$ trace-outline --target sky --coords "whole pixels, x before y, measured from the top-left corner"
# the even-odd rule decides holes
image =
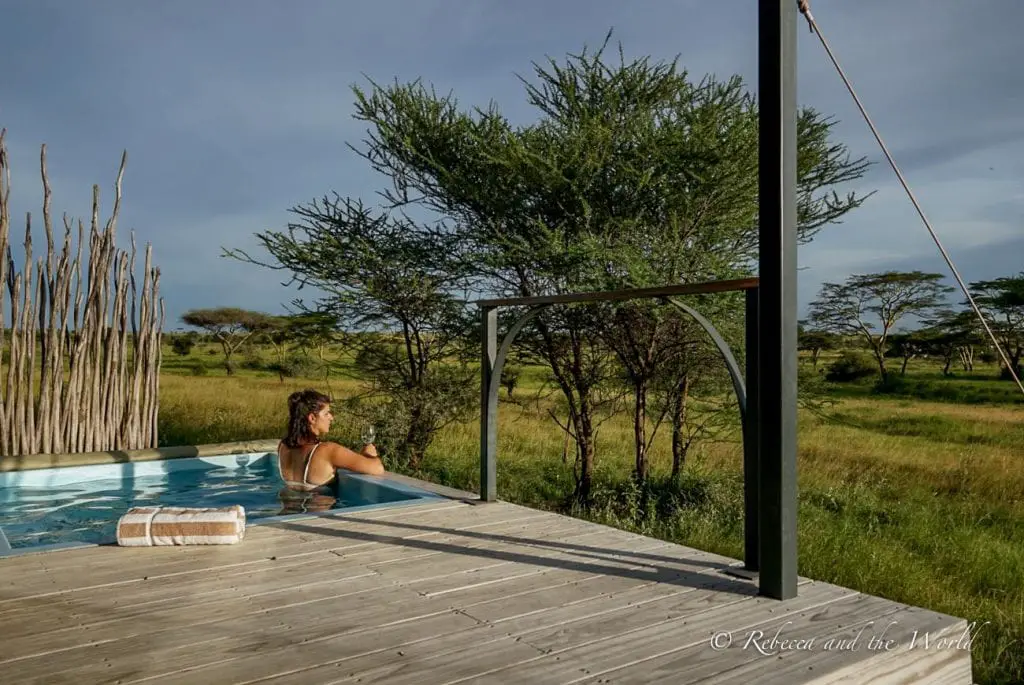
[[[282,286],[288,275],[221,257],[222,248],[242,248],[264,258],[254,234],[286,227],[289,208],[332,192],[372,201],[381,181],[347,146],[365,139],[365,126],[353,119],[352,85],[422,78],[442,92],[452,91],[466,108],[494,101],[516,125],[533,120],[518,75],[529,76],[532,63],[600,44],[609,28],[628,55],[679,61],[694,76],[739,74],[756,90],[757,57],[756,2],[685,0],[632,3],[610,0],[488,2],[481,0],[384,0],[358,3],[339,0],[178,0],[167,2],[128,0],[5,0],[0,30],[0,126],[8,128],[15,248],[21,249],[24,213],[32,211],[41,226],[40,144],[46,143],[54,213],[89,219],[92,184],[101,185],[101,217],[108,217],[120,154],[128,151],[118,245],[126,250],[132,229],[140,246],[151,242],[167,310],[164,331],[181,328],[180,315],[191,308],[233,306],[279,314],[292,299],[309,293]],[[970,282],[1024,271],[1024,76],[1019,28],[1024,22],[1024,3],[1019,0],[811,0],[813,13],[960,272]],[[824,282],[888,268],[950,272],[886,161],[816,37],[801,23],[798,29],[798,102],[837,117],[836,139],[877,164],[849,190],[877,191],[864,205],[799,250],[799,305],[802,313]]]

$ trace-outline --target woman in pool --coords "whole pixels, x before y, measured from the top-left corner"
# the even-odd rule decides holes
[[[374,445],[366,444],[359,454],[339,444],[320,439],[329,432],[333,418],[329,396],[310,389],[293,393],[288,399],[289,415],[287,434],[278,446],[278,458],[279,471],[289,490],[307,493],[329,494],[336,476],[335,470],[339,468],[363,474],[379,475],[385,472]]]

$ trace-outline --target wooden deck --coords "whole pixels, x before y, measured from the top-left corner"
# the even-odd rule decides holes
[[[729,575],[737,561],[574,519],[499,502],[487,504],[443,501],[250,527],[242,544],[221,547],[123,548],[109,546],[0,558],[0,683],[192,683],[207,684],[267,682],[279,684],[368,683],[560,683],[971,683],[970,650],[934,644],[940,633],[955,642],[969,626],[963,620],[857,593],[834,585],[802,579],[798,598],[784,602],[756,597],[756,582]],[[745,644],[753,630],[791,643],[768,656]],[[889,651],[868,644],[888,626]],[[859,634],[858,643],[827,646],[829,638],[852,639]],[[733,644],[718,636],[717,650],[710,645],[715,633],[730,631]],[[799,645],[791,641],[812,638],[815,643]]]

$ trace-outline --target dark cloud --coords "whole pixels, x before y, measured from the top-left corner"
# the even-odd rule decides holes
[[[1024,236],[976,247],[961,248],[957,250],[948,250],[951,260],[965,282],[994,279],[1003,276],[1012,276],[1024,272]],[[934,248],[933,253],[910,259],[892,259],[881,264],[882,268],[904,271],[917,270],[947,274],[950,285],[956,286],[956,282],[950,269],[938,250]]]
[[[48,142],[56,210],[88,217],[90,185],[102,184],[105,213],[120,152],[129,149],[122,236],[135,227],[140,243],[153,242],[172,320],[186,309],[221,302],[274,311],[295,294],[278,286],[279,275],[223,263],[220,247],[250,244],[253,232],[284,225],[287,207],[333,190],[370,199],[379,182],[344,145],[362,138],[362,125],[352,120],[351,84],[422,77],[442,91],[452,90],[467,107],[495,100],[514,122],[532,118],[516,74],[531,75],[531,62],[597,45],[612,26],[627,55],[679,60],[694,76],[739,74],[756,88],[756,11],[752,3],[710,3],[705,0],[635,6],[617,1],[482,3],[472,0],[382,0],[373,4],[312,0],[289,4],[270,0],[72,3],[61,0],[7,0],[0,52],[0,126],[6,126],[15,169],[15,213],[39,208],[38,144]],[[1024,171],[1024,72],[1019,71],[1019,27],[1024,24],[1024,3],[1014,0],[967,3],[962,0],[862,0],[845,3],[812,0],[813,11],[893,152],[936,223],[944,228],[970,265],[1003,264],[1011,245],[985,245],[962,252],[975,233],[989,243],[1021,224],[1021,198],[1008,190]],[[837,280],[849,269],[872,268],[893,254],[904,254],[906,264],[924,264],[935,255],[890,170],[879,162],[860,186],[883,191],[842,225],[801,251],[801,300],[815,291],[823,273]],[[799,27],[799,100],[841,120],[835,134],[855,153],[883,163],[878,148],[816,39]]]

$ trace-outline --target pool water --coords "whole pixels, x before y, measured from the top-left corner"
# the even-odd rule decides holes
[[[130,508],[141,506],[221,507],[239,504],[245,508],[247,522],[283,515],[318,512],[413,500],[432,495],[426,492],[376,479],[340,473],[335,486],[317,494],[295,493],[285,488],[276,468],[276,455],[233,455],[225,457],[173,459],[164,461],[63,468],[0,474],[0,530],[13,550],[60,543],[104,544],[115,541],[117,520]]]

